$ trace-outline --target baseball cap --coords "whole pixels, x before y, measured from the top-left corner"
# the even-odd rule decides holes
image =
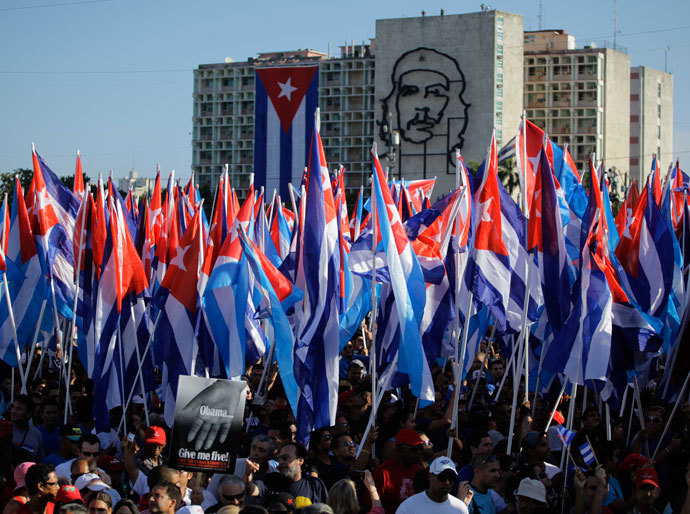
[[[71,485],[63,485],[59,490],[55,498],[55,501],[64,504],[79,502],[79,503],[83,503],[82,497],[79,491],[75,486]]]
[[[419,435],[414,429],[408,428],[403,428],[397,433],[395,437],[395,441],[396,445],[403,444],[410,446],[415,446],[423,444],[423,441]]]
[[[656,471],[652,468],[641,468],[635,473],[634,482],[635,486],[639,487],[647,484],[652,485],[655,487],[660,487],[658,475]]]
[[[533,499],[542,503],[546,503],[546,492],[544,484],[540,480],[527,478],[523,478],[520,483],[516,495]]]
[[[114,472],[121,472],[125,470],[123,463],[111,455],[103,455],[98,458],[97,463],[97,467],[101,468],[109,473]]]
[[[618,468],[619,470],[624,471],[629,470],[633,467],[641,467],[648,463],[650,460],[641,454],[637,453],[631,453],[622,461]]]
[[[350,367],[353,366],[360,367],[358,368],[363,369],[365,368],[364,364],[361,360],[357,359],[355,359],[350,362]]]
[[[80,476],[75,482],[74,486],[81,491],[81,490],[88,489],[95,492],[110,488],[109,486],[103,482],[97,474],[91,473],[87,473]]]
[[[271,494],[268,500],[267,505],[270,511],[273,512],[277,511],[292,512],[296,510],[296,501],[294,497],[290,494],[286,492],[277,492],[272,494]]]
[[[204,514],[204,510],[198,505],[188,505],[190,506],[185,506],[176,511],[179,514]]]
[[[565,421],[565,419],[563,415],[560,411],[555,411],[555,412],[553,416],[553,421],[557,424],[562,425]]]
[[[165,446],[166,442],[166,436],[165,432],[161,427],[155,426],[149,426],[145,432],[145,444],[153,444],[158,445]]]
[[[80,427],[76,425],[72,424],[61,426],[60,431],[60,436],[68,439],[72,441],[77,442],[82,435],[82,431]]]
[[[484,372],[480,370],[475,370],[472,374],[472,378],[471,378],[473,381],[479,378],[485,378],[486,376]]]
[[[14,472],[15,490],[21,488],[25,487],[25,476],[29,468],[35,464],[34,462],[25,462],[20,464],[15,468]]]
[[[441,474],[444,470],[451,470],[457,475],[456,467],[453,461],[446,457],[442,456],[435,459],[431,464],[428,471],[432,474],[437,475]]]

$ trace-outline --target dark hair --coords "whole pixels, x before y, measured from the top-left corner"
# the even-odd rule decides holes
[[[349,433],[342,433],[337,436],[332,438],[331,443],[331,449],[334,451],[338,448],[340,444],[340,440],[344,437],[351,437]]]
[[[87,465],[90,473],[97,473],[97,464],[96,459],[93,459],[85,457],[79,457],[74,459],[70,467],[70,474],[76,463],[77,464],[83,461],[87,462]]]
[[[92,501],[101,501],[107,505],[108,507],[112,509],[112,498],[107,492],[103,491],[94,492],[88,496],[86,503],[87,507]]]
[[[284,444],[281,449],[290,446],[294,446],[295,448],[296,457],[299,458],[306,459],[307,455],[307,453],[306,448],[302,444],[295,442],[289,442],[285,444]]]
[[[426,490],[430,487],[429,468],[420,468],[415,474],[413,478],[413,489],[415,494],[418,494]]]
[[[125,507],[133,514],[139,514],[139,510],[136,504],[130,499],[124,498],[119,501],[113,508],[114,513],[118,511],[121,507]]]
[[[269,514],[269,512],[265,507],[258,505],[246,505],[239,511],[240,513],[241,514]]]
[[[503,365],[503,360],[499,358],[492,358],[494,359],[490,359],[488,367],[489,367],[489,369],[496,364],[500,364]]]
[[[155,488],[164,488],[168,497],[176,502],[176,511],[182,506],[181,501],[182,499],[180,489],[176,485],[171,482],[167,481],[161,481],[155,485],[151,488],[151,492]]]
[[[25,483],[29,495],[34,495],[39,493],[38,484],[41,483],[46,483],[49,475],[55,471],[55,468],[52,464],[40,463],[39,464],[35,464],[28,469],[25,476]]]
[[[57,514],[66,514],[70,513],[81,514],[87,514],[88,510],[82,503],[73,502],[60,506]]]
[[[482,439],[490,437],[487,431],[472,431],[468,436],[468,443],[470,447],[477,448],[480,446]]]
[[[33,413],[35,405],[33,401],[29,396],[25,394],[20,394],[22,395],[19,395],[15,398],[14,403],[20,403],[25,406],[30,416],[32,412]]]
[[[59,411],[59,403],[57,399],[50,397],[45,399],[42,403],[42,409],[45,409],[46,406],[54,406],[58,408]]]
[[[98,444],[100,450],[100,441],[98,437],[94,434],[90,434],[88,433],[80,436],[78,440],[78,448],[81,449],[83,445],[83,443],[92,444]]]

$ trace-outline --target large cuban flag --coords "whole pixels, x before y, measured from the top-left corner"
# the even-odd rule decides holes
[[[289,197],[288,184],[300,184],[305,167],[308,161],[310,141],[314,130],[315,111],[318,106],[318,66],[293,67],[256,68],[254,167],[256,189],[264,185],[266,192],[276,188],[284,199]]]

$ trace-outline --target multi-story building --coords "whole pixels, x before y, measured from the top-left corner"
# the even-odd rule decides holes
[[[641,184],[645,179],[650,169],[653,154],[657,154],[662,172],[666,172],[664,168],[673,158],[673,75],[647,67],[640,66],[631,68],[630,77],[630,151],[629,166],[631,178]]]
[[[154,179],[151,178],[139,177],[137,170],[130,170],[130,171],[127,177],[119,179],[118,188],[122,191],[127,191],[131,188],[134,196],[138,197],[146,194],[153,190],[154,184]]]
[[[510,139],[519,122],[522,93],[522,16],[496,11],[483,11],[461,15],[431,16],[377,21],[376,38],[365,44],[346,43],[335,57],[311,50],[267,53],[246,61],[200,65],[194,72],[193,151],[192,165],[200,183],[215,184],[225,164],[229,165],[232,185],[240,189],[246,187],[253,165],[255,69],[264,66],[286,66],[319,63],[319,105],[321,109],[321,133],[328,162],[333,168],[341,164],[347,169],[347,187],[358,190],[371,173],[369,151],[373,142],[379,142],[378,152],[396,176],[402,173],[406,178],[437,177],[437,192],[444,192],[455,185],[454,150],[460,148],[466,161],[484,159],[492,128],[496,127],[498,144]]]
[[[567,143],[578,170],[585,170],[591,153],[595,152],[597,158],[603,158],[606,168],[614,167],[627,172],[630,147],[630,59],[627,54],[610,48],[601,48],[591,45],[579,49],[575,47],[575,38],[561,30],[524,32],[524,104],[528,118],[545,130],[559,146]]]

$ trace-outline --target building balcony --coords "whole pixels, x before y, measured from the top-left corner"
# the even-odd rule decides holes
[[[546,73],[535,73],[537,74],[527,76],[527,82],[543,82],[547,81],[547,77]]]
[[[542,109],[547,106],[546,105],[546,99],[544,98],[543,98],[527,102],[527,107],[532,108]]]
[[[571,129],[569,125],[555,125],[557,126],[553,126],[551,131],[549,132],[552,134],[569,134],[571,133]]]

